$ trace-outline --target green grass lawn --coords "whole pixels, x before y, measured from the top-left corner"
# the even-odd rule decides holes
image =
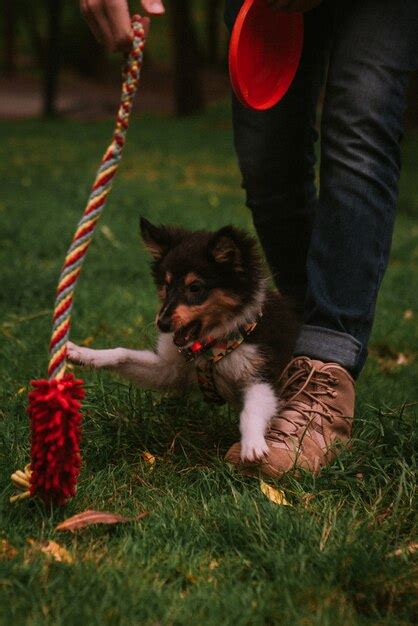
[[[27,464],[29,451],[26,394],[29,379],[45,376],[52,304],[58,273],[100,157],[111,131],[112,122],[89,123],[28,121],[0,123],[0,384],[0,620],[2,624],[229,625],[345,625],[417,623],[417,556],[403,550],[417,538],[415,486],[418,398],[418,190],[417,178],[418,136],[411,135],[404,145],[405,168],[391,264],[380,295],[369,360],[358,386],[358,401],[353,443],[337,462],[318,476],[287,477],[278,484],[294,507],[275,506],[261,492],[257,481],[239,476],[223,463],[223,454],[238,437],[237,416],[224,409],[209,408],[201,401],[169,398],[133,388],[106,373],[82,372],[88,389],[84,412],[83,465],[77,496],[63,509],[49,509],[35,501],[9,505],[11,471]],[[151,347],[154,336],[153,320],[157,303],[148,268],[148,258],[139,245],[138,220],[140,213],[157,222],[215,228],[229,222],[250,227],[234,157],[227,109],[221,107],[202,117],[185,120],[146,116],[133,122],[122,167],[85,267],[76,298],[72,339],[96,346]],[[109,510],[132,516],[146,509],[151,515],[142,521],[115,527],[89,528],[70,536],[53,530],[60,520],[89,508]],[[73,564],[50,561],[36,546],[50,538],[68,548]],[[152,469],[140,456],[146,449],[158,458]]]

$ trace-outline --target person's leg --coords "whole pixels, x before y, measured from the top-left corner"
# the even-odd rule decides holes
[[[270,110],[260,112],[248,109],[233,96],[234,140],[246,195],[247,206],[252,210],[253,221],[277,285],[282,292],[295,296],[303,302],[306,291],[306,256],[309,245],[316,197],[314,165],[315,161],[314,144],[317,138],[315,127],[316,106],[324,72],[331,20],[330,3],[325,2],[323,6],[305,14],[305,39],[301,63],[292,86],[281,102]],[[243,0],[228,0],[225,15],[227,25],[230,29]]]
[[[414,0],[342,0],[336,3],[337,9],[322,122],[320,194],[308,258],[308,288],[304,327],[296,345],[296,354],[331,362],[338,362],[357,376],[366,360],[368,339],[372,328],[377,293],[388,261],[397,197],[400,166],[400,145],[408,75],[418,64],[418,2]]]
[[[285,369],[279,382],[283,404],[277,417],[272,419],[266,438],[268,449],[265,462],[249,470],[265,476],[277,477],[296,467],[302,467],[316,473],[335,458],[340,448],[350,438],[355,399],[354,382],[349,372],[357,376],[365,360],[378,289],[388,260],[395,210],[400,163],[400,143],[408,73],[418,65],[418,2],[413,0],[335,0],[336,15],[322,124],[321,186],[307,262],[308,288],[305,316],[306,322],[297,341],[294,358]],[[240,465],[240,444],[234,444],[225,456],[232,464]]]

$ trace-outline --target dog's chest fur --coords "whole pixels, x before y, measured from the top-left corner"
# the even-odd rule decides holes
[[[237,348],[213,365],[214,380],[218,392],[232,406],[237,407],[241,405],[243,390],[254,382],[269,382],[274,389],[279,376],[283,368],[290,359],[299,322],[287,303],[275,292],[269,292],[263,307],[263,316],[256,330]],[[185,375],[180,378],[187,384],[197,385],[196,361],[186,361],[183,355],[179,353],[173,342],[172,335],[163,334],[159,336],[158,347],[158,352],[167,364],[167,369],[181,371]],[[200,355],[197,362],[205,358]]]
[[[233,406],[241,405],[242,388],[253,380],[257,380],[260,376],[260,367],[264,361],[260,358],[260,351],[258,346],[244,343],[214,365],[214,378],[217,390],[224,399]],[[157,352],[166,363],[168,371],[176,371],[183,370],[184,375],[180,377],[187,384],[197,386],[196,364],[206,360],[203,356],[198,357],[196,361],[186,361],[174,345],[171,334],[160,334],[158,342]]]
[[[243,343],[238,348],[216,363],[213,367],[214,380],[218,393],[232,406],[237,407],[241,404],[243,388],[260,377],[260,367],[262,363],[259,352],[258,346]],[[205,357],[199,357],[202,361]]]

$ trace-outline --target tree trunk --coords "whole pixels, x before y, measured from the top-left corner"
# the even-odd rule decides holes
[[[45,42],[44,42],[38,27],[37,18],[37,11],[30,2],[21,14],[21,18],[27,30],[30,44],[32,49],[31,51],[41,71],[44,65],[45,55]]]
[[[219,62],[220,22],[220,18],[221,0],[207,0],[206,9],[206,20],[207,42],[207,60],[210,65],[215,65]]]
[[[44,83],[43,106],[43,114],[48,117],[56,114],[56,102],[61,56],[61,48],[60,44],[61,38],[61,34],[60,30],[63,5],[63,0],[46,0],[48,25],[47,30],[47,38],[44,61]]]
[[[204,103],[200,73],[200,62],[196,35],[194,27],[190,0],[172,0],[169,4],[174,53],[173,63],[174,73],[175,106],[176,114],[180,116],[195,114],[203,109]]]
[[[7,77],[12,77],[16,70],[16,60],[15,56],[16,48],[16,17],[17,15],[15,5],[15,0],[3,0],[3,19],[4,47],[3,51],[4,65],[4,71]]]

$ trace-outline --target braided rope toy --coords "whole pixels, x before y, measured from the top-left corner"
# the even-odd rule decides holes
[[[83,381],[66,372],[67,358],[67,345],[70,331],[74,292],[94,231],[105,205],[118,167],[121,160],[134,99],[138,88],[145,41],[144,29],[140,16],[134,14],[132,18],[133,40],[131,51],[126,58],[122,72],[122,82],[121,99],[111,143],[105,152],[95,178],[88,201],[67,253],[59,279],[53,316],[53,327],[49,350],[48,379],[31,381],[32,390],[29,394],[28,412],[31,420],[31,464],[23,472],[19,470],[12,475],[12,480],[16,486],[27,489],[24,493],[11,497],[13,501],[36,495],[46,502],[62,504],[75,495],[77,478],[80,470],[81,461],[79,444],[81,431],[81,402],[84,396]]]

